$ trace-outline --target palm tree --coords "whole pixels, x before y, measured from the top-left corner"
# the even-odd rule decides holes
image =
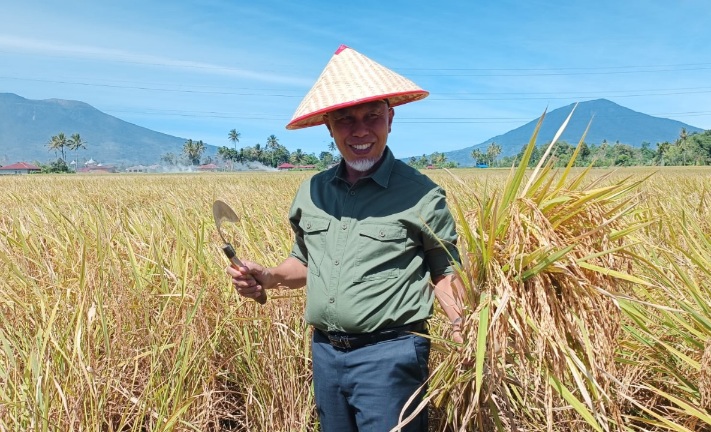
[[[86,149],[86,142],[82,140],[79,133],[72,134],[68,142],[68,148],[76,152],[75,155],[75,172],[77,171],[78,165],[78,149]]]
[[[276,136],[272,134],[267,138],[266,145],[267,151],[268,151],[271,158],[271,166],[275,167],[276,166],[275,159],[276,152],[279,147],[279,143],[277,138]]]
[[[195,148],[197,164],[201,163],[200,162],[200,159],[202,155],[205,151],[206,150],[206,146],[202,140],[200,140],[195,143]]]
[[[444,165],[446,161],[446,155],[443,153],[439,152],[435,152],[430,157],[432,165],[438,168],[442,168]]]
[[[475,149],[471,152],[471,156],[474,161],[475,165],[478,165],[485,161],[485,157],[484,153],[480,150],[479,149]]]
[[[217,155],[225,161],[229,161],[232,165],[239,156],[239,152],[237,150],[231,149],[225,146],[218,147]]]
[[[686,160],[687,142],[688,134],[685,128],[683,127],[682,126],[679,139],[677,143],[680,148],[682,154],[683,162],[684,167],[686,164]]]
[[[55,151],[59,150],[61,155],[61,159],[65,162],[65,149],[67,146],[67,139],[64,133],[60,132],[57,136],[52,136],[48,144],[48,148]]]
[[[303,160],[305,155],[301,149],[297,149],[295,152],[291,153],[290,158],[290,162],[295,165],[300,165]]]
[[[487,149],[486,155],[489,162],[490,166],[494,166],[494,160],[498,157],[502,150],[501,146],[494,142],[492,142]]]
[[[57,152],[59,149],[59,145],[58,138],[55,134],[55,136],[52,136],[47,144],[48,149],[55,152],[55,157],[58,157]]]
[[[261,164],[263,157],[263,151],[260,143],[256,143],[252,151],[253,157],[256,162],[260,162]]]
[[[188,139],[185,143],[183,147],[183,153],[187,159],[191,162],[192,165],[199,165],[202,154],[206,149],[205,145],[202,140],[198,141],[193,141],[192,139]]]
[[[229,131],[228,137],[229,141],[231,141],[235,147],[235,151],[237,148],[237,144],[239,140],[241,134],[235,129],[233,129]]]

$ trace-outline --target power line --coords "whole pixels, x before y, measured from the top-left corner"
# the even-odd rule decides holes
[[[503,98],[483,97],[440,98],[436,96],[432,97],[431,100],[450,101],[504,101],[527,100],[549,100],[590,99],[605,97],[609,97],[607,92],[602,92],[604,93],[593,95],[557,96],[543,96],[527,97]],[[614,95],[614,97],[619,98],[654,96],[665,96],[691,94],[698,94],[711,93],[711,89],[709,90],[685,91],[666,91],[662,90],[655,93],[642,93],[620,94]]]
[[[429,72],[552,72],[550,75],[566,74],[565,71],[573,71],[570,75],[587,74],[600,74],[646,72],[656,72],[702,70],[711,69],[711,63],[706,62],[698,63],[660,64],[609,66],[562,67],[522,68],[429,68],[409,67],[397,68],[401,71]],[[177,68],[237,71],[242,71],[234,67],[194,63],[190,60],[174,60],[169,62],[155,61],[143,61],[125,58],[112,58],[105,55],[98,60],[119,63]],[[97,60],[83,52],[74,52],[80,56],[63,55],[47,53],[39,54],[0,49],[0,53],[47,58],[47,57],[64,59]],[[275,65],[276,70],[294,70],[296,65]],[[504,76],[535,76],[539,74],[527,75],[501,75]]]
[[[711,63],[686,63],[684,64],[672,64],[648,65],[607,66],[565,67],[537,68],[404,68],[401,70],[424,71],[551,71],[574,70],[602,70],[613,69],[656,68],[696,67],[703,66],[704,68],[711,67]]]
[[[458,92],[437,92],[437,95],[550,95],[559,95],[564,94],[573,95],[577,95],[577,92],[564,91],[546,92],[475,92],[462,91]],[[711,90],[711,87],[705,87],[689,87],[669,89],[638,89],[633,92],[646,92],[669,91],[678,91],[697,90],[702,91]],[[631,92],[627,89],[625,90],[604,90],[598,91],[606,94],[623,93]]]
[[[641,70],[627,70],[605,71],[562,72],[528,73],[518,73],[514,74],[508,73],[437,73],[430,74],[408,73],[408,76],[444,77],[523,77],[546,76],[569,76],[592,75],[634,74],[665,72],[694,71],[711,69],[711,67],[677,68]]]
[[[570,92],[542,92],[522,93],[498,92],[479,93],[475,92],[441,93],[435,93],[429,100],[452,101],[479,101],[534,100],[588,99],[608,97],[612,94],[616,97],[629,97],[662,96],[711,93],[711,87],[687,87],[675,89],[623,90],[597,91],[587,95]],[[119,89],[126,89],[172,93],[200,94],[228,96],[245,96],[291,98],[301,98],[302,94],[291,94],[272,92],[264,92],[254,91],[260,89],[239,88],[246,91],[218,90],[184,89],[176,88],[153,87],[142,85],[124,85],[63,80],[54,80],[8,76],[0,76],[0,79],[4,79],[70,85]],[[522,95],[514,98],[498,97],[487,97],[498,95]],[[467,95],[481,95],[486,97],[463,97]],[[455,95],[460,97],[440,97],[440,95]],[[545,95],[547,94],[552,96],[527,96],[530,95]]]
[[[262,114],[247,115],[235,113],[212,111],[189,111],[167,110],[156,110],[144,111],[115,109],[110,112],[117,113],[142,114],[151,114],[181,117],[222,118],[226,118],[240,120],[267,120],[284,121],[290,119],[286,116]],[[415,117],[402,117],[398,116],[396,120],[400,123],[456,124],[480,124],[509,123],[534,120],[530,117]],[[660,113],[648,114],[657,117],[677,116],[698,117],[711,116],[711,111],[692,111],[688,112]],[[597,118],[604,117],[604,115],[597,114]],[[618,118],[621,116],[614,116]]]
[[[127,89],[153,91],[163,92],[182,93],[207,94],[218,95],[243,96],[278,97],[293,98],[302,97],[302,95],[298,95],[258,93],[252,93],[228,91],[211,91],[201,90],[160,88],[135,85],[136,86],[82,82],[74,81],[52,80],[29,78],[14,77],[8,76],[0,76],[0,79],[5,79],[60,84],[75,85],[93,87],[98,87],[122,89]]]

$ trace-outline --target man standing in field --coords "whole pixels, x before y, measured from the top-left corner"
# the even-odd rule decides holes
[[[313,378],[316,403],[322,431],[388,431],[394,427],[408,399],[422,388],[428,376],[429,340],[417,334],[427,334],[427,321],[433,313],[433,297],[437,298],[454,327],[454,340],[461,342],[458,326],[461,312],[453,292],[454,267],[459,261],[454,220],[447,206],[444,191],[427,177],[395,158],[386,144],[394,116],[393,107],[425,98],[429,94],[412,82],[346,46],[340,46],[298,108],[286,129],[296,129],[325,124],[343,157],[340,164],[305,181],[296,194],[288,217],[296,237],[290,256],[276,267],[268,268],[249,261],[240,269],[227,269],[238,292],[245,297],[260,298],[266,289],[306,287],[306,321],[313,326]],[[401,430],[408,431],[427,431],[427,409]]]

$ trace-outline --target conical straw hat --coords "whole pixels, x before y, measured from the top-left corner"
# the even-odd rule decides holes
[[[429,93],[419,87],[411,81],[379,64],[345,45],[341,45],[330,60],[314,85],[303,99],[286,128],[291,129],[298,129],[323,124],[323,114],[341,108],[382,99],[388,99],[391,107],[419,100],[427,97]]]

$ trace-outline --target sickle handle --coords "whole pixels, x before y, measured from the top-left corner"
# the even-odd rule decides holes
[[[222,249],[225,254],[229,259],[233,268],[237,269],[239,267],[244,267],[243,263],[237,258],[236,253],[234,249],[231,244],[225,243],[222,248]],[[262,292],[260,296],[254,299],[254,300],[263,305],[267,302],[267,297],[266,290],[262,289]]]

